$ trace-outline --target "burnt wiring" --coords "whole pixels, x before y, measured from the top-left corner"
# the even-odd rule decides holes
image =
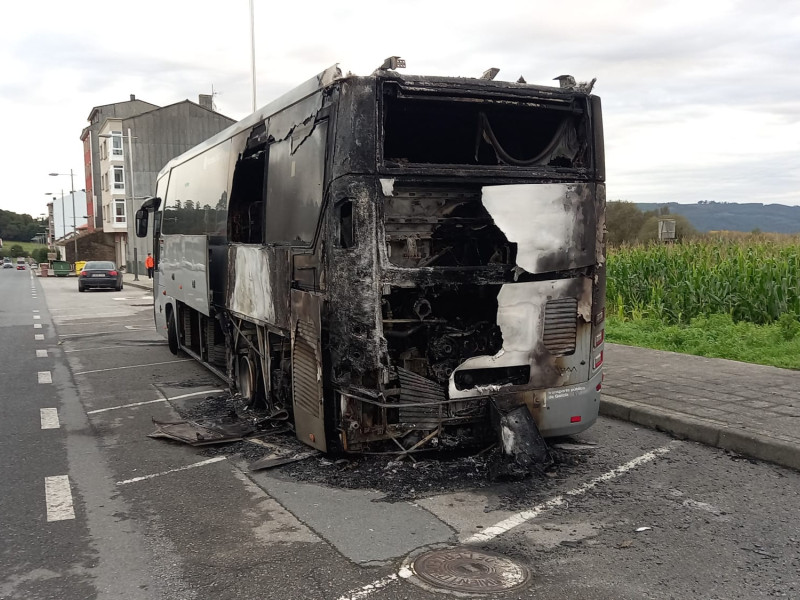
[[[478,128],[476,136],[475,155],[476,162],[478,159],[478,151],[481,140],[483,140],[491,146],[495,152],[499,161],[510,165],[523,167],[536,165],[542,162],[546,157],[550,156],[558,146],[569,124],[569,120],[565,118],[558,127],[552,139],[544,149],[539,154],[532,158],[528,159],[518,159],[513,157],[503,149],[493,130],[485,112],[479,112],[479,119]]]

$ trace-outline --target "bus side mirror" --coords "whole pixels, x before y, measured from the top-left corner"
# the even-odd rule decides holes
[[[149,212],[145,209],[140,209],[136,211],[135,220],[135,226],[136,236],[141,238],[146,237],[147,233],[148,225],[148,216]]]

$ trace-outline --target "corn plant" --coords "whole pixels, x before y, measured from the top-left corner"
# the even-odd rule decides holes
[[[673,245],[623,246],[609,251],[607,262],[608,288],[607,286],[608,312],[624,318],[653,317],[668,323],[687,323],[694,317],[728,313],[734,320],[763,324],[778,320],[783,313],[800,314],[800,238],[789,237],[785,239],[740,239],[706,238]]]

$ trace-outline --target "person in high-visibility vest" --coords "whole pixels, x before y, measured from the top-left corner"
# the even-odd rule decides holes
[[[145,266],[147,270],[148,278],[152,279],[154,272],[154,260],[151,254],[152,253],[148,253],[145,262]]]

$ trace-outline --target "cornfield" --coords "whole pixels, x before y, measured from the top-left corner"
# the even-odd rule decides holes
[[[776,321],[782,314],[791,312],[800,316],[800,240],[795,237],[786,240],[708,239],[672,245],[628,246],[609,250],[607,262],[607,312],[623,319],[653,317],[668,323],[688,323],[693,317],[717,314],[730,314],[733,320],[764,324]]]

